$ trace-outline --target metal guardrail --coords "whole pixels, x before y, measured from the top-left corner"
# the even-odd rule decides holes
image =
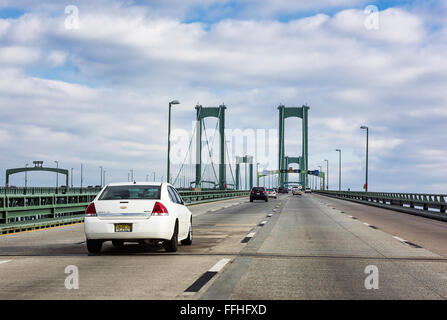
[[[96,196],[100,190],[99,188],[82,188],[82,194],[80,188],[74,189],[69,189],[67,193],[54,193],[55,188],[33,188],[32,193],[29,187],[25,195],[22,188],[14,188],[11,190],[1,190],[0,197],[0,234],[4,234],[58,226],[76,223],[83,222],[85,209],[88,205]],[[183,198],[186,205],[190,205],[221,200],[243,196],[247,196],[250,191],[242,190],[220,190],[188,191],[180,190],[179,193]]]
[[[447,206],[447,194],[427,194],[405,193],[370,192],[352,191],[333,191],[329,190],[325,191],[321,190],[314,190],[315,193],[353,201],[408,213],[445,221],[447,221],[447,216],[446,212]]]
[[[26,187],[28,188],[20,187],[0,187],[0,195],[4,195],[15,194],[19,195],[38,194],[65,194],[70,193],[74,194],[81,193],[89,193],[94,192],[98,193],[101,189],[100,187],[87,186],[82,188],[78,187],[71,188],[61,187],[57,188],[53,187]]]

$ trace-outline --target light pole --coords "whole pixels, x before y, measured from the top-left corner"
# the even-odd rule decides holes
[[[336,149],[337,152],[339,152],[339,191],[341,191],[341,149]]]
[[[150,175],[146,174],[146,182],[148,182],[148,176]]]
[[[155,172],[153,172],[153,180],[155,183]]]
[[[103,173],[103,183],[105,187],[106,184],[106,170],[104,170]]]
[[[326,190],[330,189],[329,188],[329,164],[328,166],[329,161],[327,159],[323,160],[325,161],[327,165],[326,178]]]
[[[169,102],[169,109],[168,128],[168,146],[167,165],[167,183],[170,183],[170,140],[171,122],[171,109],[172,105],[180,104],[181,103],[177,100],[172,100],[174,101]]]
[[[83,165],[81,162],[80,173],[80,184],[81,192],[82,194],[83,179]]]
[[[318,175],[319,179],[319,186],[320,184],[319,188],[321,191],[322,188],[321,179]],[[322,166],[320,165],[318,166],[320,170],[319,172],[322,172]],[[323,189],[324,191],[324,187],[323,185]]]
[[[25,171],[25,191],[27,187],[27,171]],[[28,164],[26,164],[25,167],[26,169],[28,166]]]
[[[56,172],[56,192],[57,194],[58,186],[58,172]],[[58,161],[53,161],[56,163],[56,167],[58,170]]]
[[[101,172],[100,175],[100,185],[102,189],[103,183],[103,166],[99,166]]]
[[[130,180],[131,182],[134,181],[134,174],[133,169],[130,169],[131,179]]]
[[[366,193],[368,190],[368,146],[369,132],[369,128],[366,126],[361,126],[360,129],[366,129],[366,171],[365,185],[364,187]]]
[[[260,163],[258,163],[260,162],[256,163],[256,174],[257,182],[256,186],[259,186],[259,176],[258,167]]]
[[[73,188],[73,169],[75,168],[71,168],[71,188]]]

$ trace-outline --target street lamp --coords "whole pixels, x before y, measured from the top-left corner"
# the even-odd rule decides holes
[[[258,167],[260,163],[258,161],[256,164],[256,172],[257,182],[256,186],[259,186],[259,174]]]
[[[73,169],[75,168],[71,168],[71,188],[73,188]]]
[[[102,189],[103,183],[103,166],[99,166],[100,170],[101,170],[100,177],[100,185]]]
[[[366,129],[366,168],[365,172],[366,170],[365,176],[366,174],[365,184],[364,188],[366,193],[368,190],[368,146],[369,132],[369,128],[366,126],[361,126],[360,129]]]
[[[105,187],[106,184],[106,170],[104,170],[103,173],[103,183]]]
[[[56,192],[57,194],[58,186],[58,171],[56,171]],[[53,161],[56,163],[56,167],[58,170],[58,161]]]
[[[167,165],[167,183],[170,183],[170,140],[171,122],[171,109],[172,105],[180,104],[181,103],[177,100],[172,100],[174,101],[169,102],[169,108],[168,127],[168,146]]]
[[[133,169],[130,169],[130,175],[131,173],[130,180],[131,182],[134,181],[134,174]]]
[[[81,162],[80,171],[80,184],[81,192],[82,194],[83,180],[83,165]]]
[[[339,152],[339,191],[341,191],[341,149],[336,149],[337,152]]]
[[[25,171],[25,191],[27,187],[27,171]],[[25,167],[26,169],[28,166],[28,164],[26,164]]]
[[[323,160],[327,163],[326,180],[326,190],[330,189],[329,188],[329,169],[328,171],[329,165],[328,166],[329,161],[327,159]]]
[[[322,185],[321,184],[321,177],[319,180],[319,185],[320,183],[319,189],[321,190]],[[321,165],[318,166],[320,170],[321,173],[322,171],[322,166]],[[323,188],[324,190],[324,187]]]

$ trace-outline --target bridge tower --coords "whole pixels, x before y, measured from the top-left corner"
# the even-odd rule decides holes
[[[251,190],[253,186],[253,156],[249,156],[247,155],[243,157],[236,156],[236,190],[239,190],[240,165],[241,163],[245,163],[249,164],[249,189]]]
[[[301,107],[286,107],[283,105],[278,106],[279,114],[279,144],[278,148],[279,152],[278,160],[279,172],[279,186],[282,187],[288,182],[288,173],[281,172],[281,170],[286,170],[289,163],[299,163],[300,169],[302,170],[300,174],[300,182],[302,182],[305,189],[308,185],[307,180],[307,174],[308,166],[308,114],[309,106],[304,105]],[[285,150],[284,135],[285,119],[291,117],[297,117],[302,119],[302,157],[289,157],[286,164]]]
[[[219,145],[220,149],[219,158],[219,179],[218,183],[219,189],[224,189],[226,184],[226,175],[225,152],[225,137],[224,133],[225,129],[225,113],[226,105],[221,105],[218,107],[204,107],[201,105],[196,105],[197,114],[196,118],[197,122],[196,149],[196,153],[195,188],[201,188],[201,183],[202,179],[201,175],[202,165],[202,161],[201,157],[202,151],[202,137],[203,119],[209,117],[214,117],[218,118],[219,124],[219,136],[220,140]]]

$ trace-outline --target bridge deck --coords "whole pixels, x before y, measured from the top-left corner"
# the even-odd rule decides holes
[[[167,254],[157,247],[129,244],[117,249],[110,244],[104,244],[104,252],[99,256],[87,256],[82,224],[16,234],[0,236],[0,299],[225,299],[443,299],[447,298],[447,223],[321,196],[305,194],[301,197],[282,194],[276,201],[250,203],[246,198],[234,199],[192,206],[195,238],[192,246],[180,246],[177,254]],[[79,268],[80,290],[66,290],[64,284],[66,276],[64,272],[66,265],[75,265]],[[376,265],[379,272],[379,289],[365,290],[365,266]],[[208,270],[219,270],[208,282],[197,282]]]

